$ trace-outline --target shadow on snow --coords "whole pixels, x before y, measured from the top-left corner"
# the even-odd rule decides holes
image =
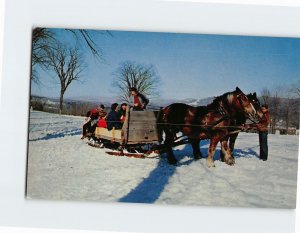
[[[166,186],[178,167],[187,165],[191,164],[194,160],[192,153],[192,149],[188,143],[183,149],[179,150],[174,150],[176,158],[179,160],[176,166],[168,164],[166,157],[160,159],[158,164],[156,168],[150,173],[148,177],[144,179],[141,183],[125,196],[119,199],[119,202],[142,203],[154,203],[160,196]],[[252,148],[248,148],[247,150],[237,149],[234,150],[234,158],[249,157],[260,157]],[[220,149],[217,149],[215,153],[214,160],[220,160]],[[207,148],[203,148],[201,150],[204,160],[207,156]],[[201,140],[201,147],[209,144],[209,140]],[[188,156],[190,158],[186,161],[179,161]]]
[[[170,165],[165,157],[160,159],[158,164],[156,168],[150,173],[148,177],[143,180],[140,184],[125,196],[119,199],[120,202],[143,203],[153,203],[159,198],[165,187],[169,182],[169,180],[173,175],[178,167],[188,165],[194,161],[195,161],[192,155],[192,150],[190,145],[188,143],[183,149],[179,150],[174,150],[176,158],[177,158],[178,162],[176,166]],[[180,161],[185,157],[189,157],[188,161]],[[202,146],[209,141],[201,141],[201,146]]]
[[[51,139],[60,138],[67,136],[72,136],[79,135],[83,132],[82,131],[81,129],[74,129],[76,130],[72,130],[61,132],[57,132],[50,134],[49,133],[44,136],[44,137],[33,139],[29,139],[29,141],[35,142],[33,141],[47,140]]]
[[[254,157],[259,158],[259,154],[254,150],[252,149],[254,148],[248,148],[246,149],[234,149],[234,157],[237,158],[249,158]]]

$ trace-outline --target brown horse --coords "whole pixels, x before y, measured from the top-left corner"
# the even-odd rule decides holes
[[[199,146],[200,139],[210,139],[210,143],[207,160],[208,167],[214,167],[214,163],[213,158],[217,144],[220,140],[225,162],[230,165],[233,165],[235,161],[231,154],[230,150],[228,146],[226,137],[231,129],[232,130],[237,127],[232,128],[231,123],[237,116],[237,115],[242,113],[245,117],[255,121],[259,118],[257,112],[245,94],[237,87],[235,91],[226,93],[221,96],[215,98],[213,102],[206,106],[193,107],[182,103],[174,103],[162,109],[160,113],[158,125],[161,130],[165,133],[165,138],[164,145],[166,149],[167,157],[170,164],[176,164],[177,161],[173,153],[172,148],[176,139],[176,133],[181,132],[185,136],[187,136],[192,146],[194,158],[198,159],[202,157]]]
[[[238,136],[239,133],[240,132],[233,129],[234,132],[231,131],[226,137],[229,144],[229,148],[232,154],[232,158],[234,156],[233,152],[234,150],[235,142]],[[256,92],[252,93],[254,94],[251,93],[246,96],[259,114],[261,113],[260,108],[260,102],[257,97]],[[247,118],[242,114],[238,114],[236,119],[234,119],[230,124],[238,127],[241,126],[246,123]],[[220,155],[221,161],[225,162],[224,161],[224,154],[221,149],[220,154]]]

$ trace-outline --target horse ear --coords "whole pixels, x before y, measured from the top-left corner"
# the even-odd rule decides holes
[[[242,92],[239,87],[236,87],[236,92]]]
[[[257,98],[256,92],[253,93],[254,98]]]

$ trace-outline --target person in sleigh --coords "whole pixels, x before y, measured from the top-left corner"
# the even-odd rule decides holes
[[[105,119],[106,115],[104,104],[103,106],[102,104],[96,108],[94,108],[86,113],[86,122],[83,126],[82,135],[81,139],[84,139],[87,135],[87,133],[92,134],[93,134],[97,126],[99,119]]]
[[[132,102],[133,110],[136,111],[144,111],[149,103],[149,99],[147,98],[136,89],[138,88],[132,87],[129,89],[132,97]]]

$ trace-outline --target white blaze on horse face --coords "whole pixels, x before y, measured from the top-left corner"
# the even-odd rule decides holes
[[[250,111],[254,114],[256,114],[256,110],[251,102],[250,101],[251,110]]]
[[[258,118],[259,115],[254,106],[250,101],[247,107],[247,114],[249,115],[249,119],[255,122],[256,120],[257,122]]]
[[[255,115],[256,111],[254,107],[247,97],[248,96],[244,95],[241,98],[242,106],[244,111],[248,114],[252,115],[254,113]]]

